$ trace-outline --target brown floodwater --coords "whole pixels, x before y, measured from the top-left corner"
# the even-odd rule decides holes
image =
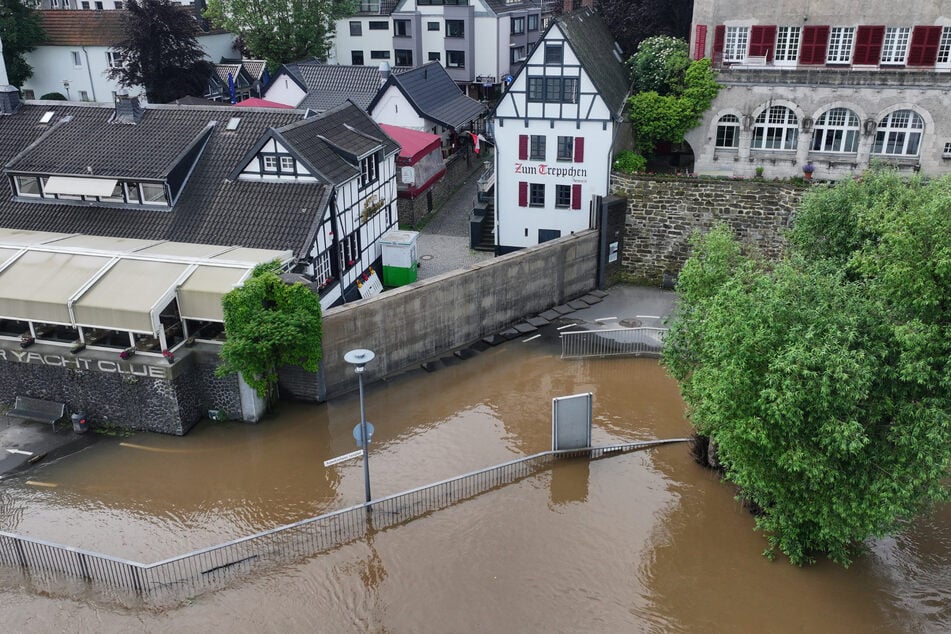
[[[172,606],[145,607],[84,592],[53,596],[36,594],[19,574],[0,569],[0,614],[3,631],[458,632],[946,632],[951,630],[951,506],[944,505],[896,538],[873,541],[849,570],[824,561],[805,569],[761,557],[765,542],[726,484],[695,464],[682,443],[593,461],[568,461],[540,474],[363,539]],[[83,452],[0,484],[0,529],[147,562],[363,502],[363,464],[358,460],[324,469],[323,460],[355,450],[351,430],[360,417],[356,396],[321,405],[282,404],[277,415],[258,425],[203,422],[184,438],[142,434],[104,441]],[[376,427],[370,458],[373,497],[380,497],[551,448],[551,398],[594,392],[594,445],[689,435],[676,384],[650,359],[563,361],[545,341],[509,343],[432,374],[417,372],[367,387],[367,417]]]

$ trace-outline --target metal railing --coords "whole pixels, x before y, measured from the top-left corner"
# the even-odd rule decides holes
[[[536,474],[556,460],[573,457],[600,458],[660,445],[688,441],[680,438],[581,449],[543,452],[369,502],[149,564],[145,564],[121,558],[0,531],[0,565],[20,569],[34,587],[53,593],[76,578],[97,586],[128,591],[148,601],[179,600],[228,584],[253,570],[294,562],[362,538],[372,531],[389,528]]]
[[[628,355],[643,356],[660,356],[667,329],[651,327],[605,329],[586,331],[570,331],[560,333],[563,359]]]

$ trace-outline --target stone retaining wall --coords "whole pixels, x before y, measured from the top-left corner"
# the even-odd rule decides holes
[[[727,223],[742,241],[754,246],[767,257],[778,257],[785,247],[784,231],[788,225],[805,189],[790,183],[750,180],[731,180],[637,176],[612,174],[612,193],[628,198],[628,210],[621,256],[622,270],[628,278],[658,285],[678,274],[689,253],[689,238],[696,230],[707,231],[718,221]]]

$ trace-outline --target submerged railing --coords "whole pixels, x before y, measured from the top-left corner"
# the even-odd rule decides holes
[[[579,358],[627,355],[660,356],[667,329],[651,327],[605,329],[586,331],[575,331],[561,332],[562,358]]]
[[[147,600],[170,600],[183,599],[226,584],[253,570],[296,561],[362,538],[370,531],[388,528],[423,516],[456,503],[536,474],[556,460],[573,457],[601,458],[663,444],[683,442],[689,439],[669,439],[581,449],[544,452],[375,500],[369,503],[351,507],[149,564],[142,563],[0,531],[0,565],[18,568],[34,583],[49,589],[66,578],[82,580],[90,584],[129,591]]]

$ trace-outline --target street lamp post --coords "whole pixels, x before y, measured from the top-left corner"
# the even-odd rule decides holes
[[[365,413],[363,379],[366,364],[373,360],[375,355],[372,351],[365,349],[356,349],[345,353],[344,360],[349,364],[355,366],[354,370],[358,377],[359,390],[361,441],[363,453],[363,460],[366,502],[369,504],[371,500],[370,478],[368,460],[368,453],[369,437]]]

